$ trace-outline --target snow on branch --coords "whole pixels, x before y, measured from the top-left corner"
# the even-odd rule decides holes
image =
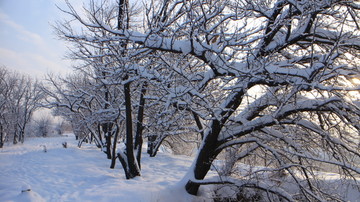
[[[219,137],[219,141],[221,142],[229,138],[236,137],[256,131],[268,126],[274,125],[279,122],[277,121],[283,119],[291,115],[299,112],[314,111],[330,111],[333,109],[327,106],[327,105],[334,102],[341,102],[341,98],[333,97],[332,98],[319,100],[321,99],[314,100],[310,99],[306,100],[297,102],[296,105],[290,104],[284,105],[280,108],[273,114],[264,115],[260,117],[250,121],[246,122],[246,124],[234,124],[234,126],[226,128],[223,132],[224,136]],[[240,116],[236,119],[242,120]]]
[[[269,184],[265,182],[262,182],[254,180],[248,180],[236,179],[228,177],[227,178],[223,177],[221,179],[217,180],[197,180],[193,179],[189,181],[192,183],[200,185],[224,184],[230,184],[240,188],[249,188],[256,189],[274,194],[281,197],[286,200],[289,201],[293,201],[292,196],[287,192],[283,189],[277,186],[272,185],[274,184]]]

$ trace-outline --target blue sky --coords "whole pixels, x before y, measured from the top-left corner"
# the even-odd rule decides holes
[[[57,20],[67,17],[55,6],[57,5],[63,8],[66,7],[63,0],[0,0],[0,66],[5,66],[9,69],[41,78],[48,73],[61,74],[65,74],[71,71],[69,67],[71,65],[70,61],[64,59],[65,54],[67,49],[64,42],[58,40],[51,25]],[[72,0],[81,7],[82,4],[80,0]]]

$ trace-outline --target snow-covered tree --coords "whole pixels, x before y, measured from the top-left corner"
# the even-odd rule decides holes
[[[107,33],[106,35],[70,35],[84,43],[98,41],[130,41],[165,56],[169,53],[178,55],[171,64],[175,64],[183,57],[191,57],[191,65],[181,65],[175,70],[183,74],[185,82],[169,87],[176,90],[176,96],[170,93],[165,96],[173,97],[174,103],[181,104],[185,101],[187,110],[196,115],[202,129],[203,139],[193,166],[186,177],[184,186],[190,194],[197,194],[200,185],[225,182],[204,180],[212,164],[221,152],[230,147],[236,148],[236,161],[244,161],[256,154],[270,161],[265,169],[251,173],[238,179],[230,178],[225,181],[239,187],[260,190],[292,201],[294,195],[300,194],[308,200],[321,200],[332,197],[318,187],[314,173],[316,164],[335,166],[343,176],[353,176],[360,173],[358,148],[360,128],[359,87],[358,81],[360,74],[358,52],[360,48],[358,19],[360,6],[357,1],[277,0],[269,1],[261,0],[251,1],[241,0],[167,1],[152,1],[147,7],[144,31],[123,27],[119,30],[111,27],[94,14],[90,20],[86,20],[73,10],[67,12],[88,29],[100,29]],[[279,188],[269,181],[254,176],[260,172],[270,175],[280,171],[286,171],[298,189],[297,193],[293,193],[285,187]],[[204,66],[193,71],[193,63],[200,63]],[[161,72],[158,72],[157,80],[161,80]]]
[[[6,135],[5,130],[7,121],[5,117],[6,113],[6,108],[7,98],[9,90],[9,87],[5,79],[6,78],[8,73],[6,69],[3,67],[1,67],[0,70],[0,148],[2,148],[3,147]]]
[[[193,85],[184,86],[191,98],[206,126],[203,142],[194,165],[191,169],[186,188],[189,193],[196,194],[200,184],[207,184],[203,180],[217,155],[226,148],[238,145],[240,150],[237,160],[241,161],[249,155],[258,151],[274,161],[273,166],[263,172],[273,172],[285,169],[297,184],[301,193],[309,199],[326,197],[311,179],[315,162],[338,166],[347,176],[359,172],[358,164],[359,118],[359,86],[351,81],[359,77],[358,52],[360,46],[358,24],[358,3],[349,1],[262,1],[189,1],[177,2],[165,1],[153,7],[154,18],[150,22],[148,30],[143,33],[127,30],[118,35],[153,49],[192,56],[208,65],[203,72],[187,75],[189,81],[193,81]],[[274,193],[290,200],[291,196],[285,191],[275,188],[270,184],[262,183],[255,179],[231,181],[241,187],[250,187]],[[214,96],[210,102],[208,98],[213,95],[211,91],[203,90],[215,84],[221,96]],[[307,183],[300,183],[299,172]],[[350,156],[357,156],[354,161]]]
[[[81,143],[93,139],[95,143],[99,148],[103,148],[106,144],[104,140],[105,135],[101,127],[104,120],[116,117],[116,114],[108,113],[105,112],[101,113],[103,109],[102,107],[104,102],[103,98],[103,94],[101,90],[101,85],[99,86],[95,80],[90,78],[85,74],[79,74],[75,75],[71,75],[63,79],[56,79],[49,75],[46,85],[43,90],[48,96],[46,107],[54,108],[54,114],[63,118],[71,123],[76,138],[79,139],[79,147]],[[104,152],[107,152],[106,147]]]
[[[250,154],[260,150],[275,162],[276,166],[266,172],[285,170],[298,182],[299,189],[308,199],[326,197],[310,179],[315,161],[338,166],[347,174],[358,173],[358,161],[348,161],[349,156],[358,156],[359,124],[358,86],[352,84],[350,79],[359,77],[359,66],[355,61],[359,59],[355,53],[359,48],[359,32],[356,26],[358,4],[353,2],[337,1],[255,1],[251,2],[243,1],[190,1],[167,5],[167,0],[162,8],[169,8],[167,14],[168,20],[146,32],[151,34],[146,35],[129,31],[124,32],[125,36],[150,48],[182,54],[190,54],[208,65],[208,69],[198,76],[203,79],[199,81],[189,74],[189,80],[197,81],[189,93],[195,103],[209,113],[201,116],[208,120],[204,139],[188,182],[186,188],[189,193],[196,194],[199,186],[206,175],[213,161],[221,151],[234,145],[241,145],[238,160],[244,159]],[[217,103],[211,102],[214,108],[209,109],[205,98],[210,92],[201,90],[213,81],[219,81],[225,96],[215,98]],[[271,184],[263,184],[255,179],[234,181],[239,186],[266,190],[289,198],[285,191],[272,188]],[[299,171],[308,182],[303,185],[297,175]],[[355,99],[349,99],[352,91],[356,94]]]
[[[51,131],[52,123],[51,119],[47,116],[43,116],[35,120],[35,126],[34,131],[37,136],[46,137],[48,137],[50,135]]]
[[[0,140],[1,147],[5,141],[11,138],[14,144],[17,144],[19,142],[24,142],[25,134],[28,125],[30,121],[35,110],[39,108],[43,99],[44,99],[44,95],[39,87],[39,82],[33,80],[29,77],[13,72],[8,71],[4,66],[0,70],[0,74],[1,78],[0,83]]]
[[[63,120],[59,120],[61,121],[57,121],[55,124],[55,128],[54,126],[55,133],[58,135],[60,135],[64,134],[64,133],[66,129],[66,125],[69,123],[67,123]]]
[[[116,158],[119,158],[128,179],[140,175],[140,163],[142,143],[143,119],[145,100],[145,96],[147,84],[140,79],[138,66],[150,63],[146,60],[141,60],[141,57],[132,54],[137,47],[125,41],[112,40],[102,41],[88,41],[83,38],[98,36],[105,38],[110,38],[115,35],[102,30],[104,29],[90,28],[80,34],[84,37],[78,37],[78,30],[71,26],[71,19],[70,23],[66,22],[59,23],[57,29],[59,36],[63,39],[70,42],[75,47],[70,54],[70,58],[81,62],[76,68],[77,72],[82,72],[88,81],[86,86],[74,85],[75,91],[67,89],[62,89],[52,96],[56,100],[52,106],[62,107],[61,100],[68,103],[68,99],[57,99],[56,97],[61,94],[62,97],[68,97],[76,94],[77,95],[74,101],[79,108],[74,111],[72,106],[66,103],[65,107],[76,114],[80,114],[78,109],[82,111],[86,110],[88,114],[80,113],[83,120],[89,126],[99,128],[99,130],[94,129],[90,130],[92,134],[97,134],[98,140],[106,150],[108,158],[112,159],[111,168],[114,168]],[[121,1],[116,4],[110,1],[105,1],[98,5],[93,0],[85,11],[89,20],[101,19],[105,24],[111,28],[120,30],[129,28],[130,13],[130,9],[127,1]],[[125,148],[116,148],[118,140],[123,140],[126,146]],[[68,4],[70,12],[76,12],[70,4]],[[68,78],[63,81],[69,83]],[[60,86],[52,82],[54,86]],[[126,130],[121,130],[124,126]],[[105,139],[104,144],[102,140]]]

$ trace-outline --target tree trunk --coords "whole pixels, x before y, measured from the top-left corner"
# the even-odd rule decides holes
[[[194,178],[197,180],[203,180],[210,169],[213,161],[216,157],[218,155],[219,151],[216,150],[218,141],[217,140],[219,134],[221,130],[221,126],[219,121],[215,120],[214,120],[212,124],[212,128],[209,132],[204,138],[203,142],[197,157],[196,159],[196,163],[194,169]],[[187,183],[185,187],[185,188],[188,193],[196,196],[200,185],[193,182],[192,183],[191,178]]]
[[[135,143],[136,157],[139,168],[140,170],[141,168],[141,156],[143,140],[142,134],[143,130],[143,121],[144,113],[145,97],[144,97],[146,93],[147,83],[145,82],[142,87],[140,96],[139,100],[139,104],[137,118],[137,126],[136,130]]]
[[[112,155],[111,163],[110,168],[113,169],[115,168],[116,160],[117,157],[116,152],[117,140],[119,132],[119,125],[116,125],[116,129],[113,142]]]
[[[221,120],[213,120],[211,124],[211,128],[203,138],[202,145],[199,152],[197,157],[196,162],[194,169],[194,178],[197,180],[203,180],[207,173],[210,169],[212,163],[217,156],[221,151],[217,150],[218,140],[217,140],[223,126],[231,115],[232,115],[239,106],[241,102],[244,91],[239,91],[232,95],[229,95],[230,101],[225,105],[225,110],[220,113]],[[200,185],[195,183],[191,182],[191,178],[185,187],[189,194],[196,195],[198,191]]]
[[[148,147],[147,152],[150,156],[151,157],[155,157],[157,153],[159,148],[164,140],[167,136],[163,136],[159,137],[155,135],[151,135],[153,136],[148,136]]]
[[[155,145],[156,136],[154,135],[150,135],[152,136],[148,136],[148,144],[147,153],[151,156],[149,157],[153,157],[156,155],[153,155],[154,151]]]
[[[124,85],[124,90],[125,104],[126,116],[125,120],[126,128],[126,153],[127,163],[129,175],[129,179],[138,176],[140,176],[140,171],[136,160],[134,154],[133,130],[132,127],[132,111],[130,87],[130,83],[129,82],[125,84]]]
[[[111,159],[111,136],[107,134],[106,137],[106,151],[107,159]]]
[[[16,138],[18,138],[18,134],[16,133],[18,133],[16,128],[15,126],[14,131],[13,144],[17,144],[18,143],[18,139]]]
[[[111,159],[111,131],[109,131],[109,123],[104,123],[103,126],[103,131],[105,135],[106,146],[106,150],[107,158],[110,159]]]
[[[111,159],[111,135],[107,132],[105,133],[106,147],[106,157],[109,159]]]
[[[0,148],[3,148],[4,143],[3,132],[3,127],[0,123]]]
[[[121,153],[117,153],[117,156],[123,168],[125,175],[126,179],[130,179],[132,178],[129,172],[128,165],[126,160],[126,156],[122,151]]]
[[[24,143],[24,131],[21,130],[19,134],[19,141],[20,143]]]
[[[202,141],[204,137],[203,127],[199,117],[193,110],[192,113],[197,126],[200,132],[201,138]]]
[[[19,135],[19,142],[24,143],[24,139],[26,126],[26,123],[23,123],[23,126],[19,126],[20,130]]]

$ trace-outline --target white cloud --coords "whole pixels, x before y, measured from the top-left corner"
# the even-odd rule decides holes
[[[0,64],[3,65],[8,68],[11,69],[28,74],[34,75],[40,74],[41,71],[37,68],[35,68],[32,66],[32,62],[29,62],[29,61],[23,54],[10,50],[2,48],[0,48]]]
[[[27,73],[27,74],[39,76],[51,72],[69,72],[69,62],[61,60],[64,54],[65,48],[55,41],[53,40],[49,41],[50,36],[43,36],[37,33],[32,32],[28,30],[23,26],[11,20],[9,16],[0,11],[0,24],[10,31],[11,35],[1,36],[1,41],[9,40],[9,42],[7,41],[8,46],[0,45],[0,65],[4,65],[9,68],[18,70],[18,71]]]
[[[24,73],[34,76],[41,77],[46,74],[51,72],[54,73],[60,73],[62,74],[71,72],[66,61],[61,61],[61,59],[55,60],[51,58],[47,58],[44,56],[39,54],[35,54],[27,52],[23,53],[24,52],[16,52],[8,49],[0,48],[0,64],[6,66],[7,68],[15,70]]]
[[[27,30],[22,26],[18,24],[11,20],[9,16],[8,16],[4,13],[0,11],[0,23],[2,23],[5,25],[7,25],[15,30],[17,35],[21,39],[27,42],[33,43],[34,44],[45,49],[46,45],[44,41],[40,35],[29,31]]]

